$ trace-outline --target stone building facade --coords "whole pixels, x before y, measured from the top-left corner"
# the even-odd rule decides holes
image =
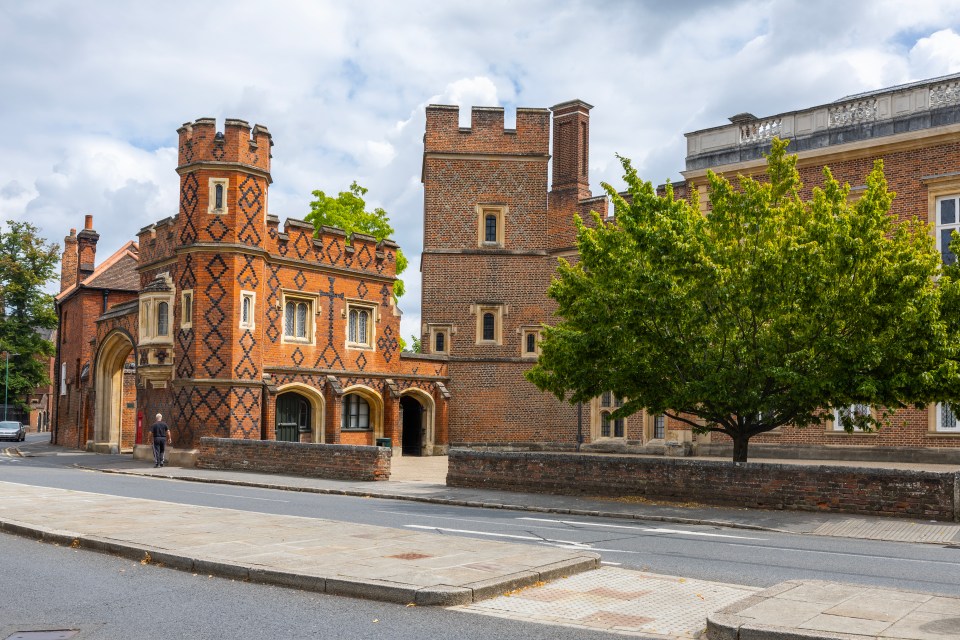
[[[267,211],[272,141],[267,128],[228,118],[221,133],[213,119],[203,118],[179,128],[180,201],[178,214],[141,229],[124,256],[133,256],[135,281],[110,299],[97,297],[88,278],[73,294],[65,287],[58,304],[65,341],[59,345],[62,363],[57,382],[65,391],[58,406],[56,441],[97,450],[127,451],[146,441],[143,433],[158,412],[170,423],[175,450],[193,450],[203,436],[372,445],[380,438],[389,438],[396,452],[422,456],[446,450],[447,370],[441,359],[400,354],[400,313],[393,296],[396,244],[356,233],[351,240],[339,229],[325,228],[316,234],[311,224],[290,218],[283,224]],[[66,248],[63,263],[64,274],[112,274],[118,266],[93,270],[96,235],[90,223]]]

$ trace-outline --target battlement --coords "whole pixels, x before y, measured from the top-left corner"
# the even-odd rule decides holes
[[[471,107],[471,127],[459,127],[459,107],[451,105],[428,105],[426,109],[426,131],[424,139],[425,153],[473,153],[513,155],[549,155],[550,113],[549,109],[529,108],[517,108],[516,113],[516,129],[504,129],[504,109],[500,107]]]
[[[236,163],[254,167],[268,173],[270,169],[271,149],[273,143],[271,135],[266,127],[258,124],[251,127],[246,121],[237,119],[225,119],[223,132],[218,132],[215,118],[200,118],[192,122],[185,123],[177,130],[179,137],[179,148],[178,167],[201,162]]]
[[[268,227],[276,230],[275,236],[276,246],[268,248],[271,252],[275,251],[282,256],[294,255],[300,260],[306,262],[329,263],[335,266],[374,271],[380,275],[391,277],[395,276],[395,256],[398,246],[393,240],[385,239],[379,242],[372,236],[355,232],[348,241],[346,232],[342,229],[330,226],[323,226],[317,231],[312,224],[303,220],[288,218],[283,222],[282,233],[279,229],[279,219],[274,216],[267,220]]]

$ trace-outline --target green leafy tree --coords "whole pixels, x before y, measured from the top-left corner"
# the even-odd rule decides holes
[[[411,334],[411,347],[410,351],[413,353],[422,353],[421,341],[419,337],[414,334]]]
[[[50,383],[46,364],[37,356],[53,356],[54,343],[43,338],[39,330],[56,328],[57,319],[52,296],[44,291],[44,287],[56,274],[56,268],[59,258],[59,247],[55,244],[49,244],[39,235],[36,227],[26,222],[8,221],[5,230],[0,231],[0,300],[2,304],[0,319],[0,351],[9,353],[9,374],[8,395],[11,403],[26,408],[25,397],[36,388]],[[4,356],[0,367],[7,364]]]
[[[373,236],[378,242],[391,237],[395,232],[384,209],[378,208],[368,212],[363,196],[369,191],[354,181],[347,191],[340,192],[336,198],[328,196],[322,191],[318,190],[311,194],[317,199],[311,203],[311,212],[305,217],[319,232],[320,226],[333,226],[344,230],[350,239],[356,232]],[[396,265],[396,272],[398,276],[407,268],[408,262],[402,251],[398,248],[395,255]],[[394,286],[394,294],[397,299],[404,294],[405,288],[403,281],[398,278]]]
[[[572,265],[562,260],[548,294],[557,301],[561,323],[545,330],[539,360],[526,376],[540,388],[572,402],[586,401],[608,390],[627,400],[615,416],[626,416],[642,410],[665,414],[691,427],[695,433],[720,432],[734,440],[733,460],[746,462],[749,438],[784,425],[810,426],[832,418],[828,410],[862,403],[879,409],[880,416],[860,415],[840,420],[846,430],[878,428],[896,408],[929,402],[956,388],[958,321],[957,283],[949,271],[945,275],[926,222],[898,222],[887,213],[894,195],[888,191],[880,160],[874,166],[861,199],[851,204],[848,185],[840,185],[825,167],[823,187],[813,189],[811,200],[803,200],[795,156],[786,156],[787,141],[774,140],[764,181],[740,176],[738,190],[722,176],[708,173],[711,209],[704,215],[697,200],[675,200],[671,186],[659,197],[650,183],[641,181],[628,160],[622,158],[629,199],[604,184],[615,206],[615,221],[605,222],[594,214],[595,228],[588,228],[577,218],[579,261]]]

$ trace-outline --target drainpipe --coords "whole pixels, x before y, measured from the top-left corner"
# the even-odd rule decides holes
[[[59,409],[61,381],[61,367],[60,363],[61,355],[62,335],[62,310],[59,304],[55,303],[55,309],[57,313],[58,324],[57,325],[55,357],[55,387],[53,391],[55,400],[53,404],[54,413],[53,420],[53,426],[50,432],[50,444],[55,444],[59,423]]]
[[[577,436],[576,451],[580,452],[583,441],[582,422],[582,403],[578,401],[577,406]]]

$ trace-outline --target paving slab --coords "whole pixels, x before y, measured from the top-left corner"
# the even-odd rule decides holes
[[[275,515],[130,498],[4,482],[0,482],[0,530],[40,538],[51,542],[119,554],[177,568],[238,579],[298,586],[321,592],[395,602],[436,605],[462,604],[540,582],[545,578],[591,570],[599,566],[599,554],[446,536],[306,517]]]
[[[706,637],[710,640],[744,640],[767,638],[782,640],[957,640],[960,636],[960,597],[949,597],[904,590],[873,588],[813,580],[797,580],[782,583],[708,614]]]

